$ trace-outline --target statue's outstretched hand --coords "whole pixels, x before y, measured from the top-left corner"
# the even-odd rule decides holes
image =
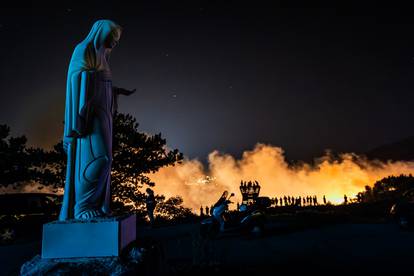
[[[129,90],[122,88],[116,88],[116,93],[122,95],[128,96],[136,92],[136,89],[130,90]]]

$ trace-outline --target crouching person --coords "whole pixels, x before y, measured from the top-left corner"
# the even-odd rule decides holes
[[[223,214],[227,206],[226,204],[227,202],[228,191],[224,191],[222,195],[218,201],[215,204],[213,208],[213,216],[220,224],[220,231],[223,232],[224,230],[224,221]]]

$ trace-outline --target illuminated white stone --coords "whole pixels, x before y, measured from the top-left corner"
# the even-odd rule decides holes
[[[43,227],[42,258],[68,258],[91,257],[98,257],[119,256],[122,250],[130,243],[136,239],[136,215],[130,215],[123,217],[99,218],[87,221],[77,220],[61,221],[57,221],[46,224]]]

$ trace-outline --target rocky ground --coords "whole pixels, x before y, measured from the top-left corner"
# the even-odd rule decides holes
[[[334,224],[308,229],[295,229],[291,231],[278,231],[277,225],[262,238],[248,238],[237,235],[224,235],[213,241],[205,241],[198,236],[197,224],[187,224],[151,229],[142,226],[138,231],[139,246],[146,248],[148,257],[144,269],[140,274],[199,275],[225,274],[238,275],[250,275],[269,271],[271,275],[284,274],[295,275],[300,273],[331,275],[345,274],[394,275],[412,270],[413,265],[414,233],[400,230],[395,225],[388,223],[348,223],[344,224]],[[22,240],[14,244],[0,247],[0,266],[2,275],[17,275],[22,264],[40,253],[40,242],[35,240]]]

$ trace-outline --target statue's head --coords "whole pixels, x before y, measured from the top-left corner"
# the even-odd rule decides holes
[[[92,27],[90,32],[84,42],[90,43],[92,42],[96,51],[99,51],[103,47],[107,49],[111,49],[115,47],[118,43],[122,32],[122,28],[117,24],[110,20],[105,19],[96,21]]]
[[[113,49],[114,47],[118,45],[121,35],[121,29],[114,29],[114,31],[109,35],[108,36],[106,40],[105,39],[104,47],[109,49]]]
[[[104,42],[104,47],[107,49],[112,49],[119,44],[119,42],[122,32],[122,28],[118,25],[116,25],[112,27],[111,31],[106,38]]]

